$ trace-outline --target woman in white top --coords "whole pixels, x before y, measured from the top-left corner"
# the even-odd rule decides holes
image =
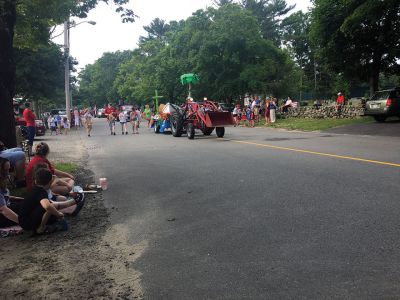
[[[128,134],[126,122],[127,121],[126,116],[124,112],[120,112],[119,116],[119,120],[121,125],[122,135],[125,133],[127,136]]]

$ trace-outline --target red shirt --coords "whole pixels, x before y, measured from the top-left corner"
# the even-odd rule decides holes
[[[345,99],[343,95],[339,95],[337,99],[337,104],[344,104]]]
[[[43,163],[47,165],[52,174],[54,175],[54,168],[52,165],[46,158],[36,155],[29,163],[26,169],[26,179],[27,189],[30,190],[33,186],[34,182],[33,181],[33,173],[35,169],[35,166],[39,164],[39,163]]]
[[[36,116],[35,115],[29,108],[26,108],[23,112],[23,116],[27,124],[27,126],[35,127],[36,126],[35,123]]]
[[[112,114],[116,111],[114,107],[107,107],[105,110],[105,114],[107,115]]]

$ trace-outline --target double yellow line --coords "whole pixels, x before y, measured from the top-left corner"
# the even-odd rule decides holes
[[[267,144],[263,144],[252,142],[236,140],[228,140],[235,143],[243,144],[252,145],[260,147],[275,149],[280,150],[296,152],[300,153],[304,153],[322,156],[343,159],[357,161],[375,164],[391,166],[396,167],[400,167],[400,164],[395,163],[372,160],[349,156],[338,155],[326,153],[312,151],[292,148],[277,146]]]

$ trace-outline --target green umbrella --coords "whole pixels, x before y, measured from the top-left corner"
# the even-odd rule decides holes
[[[184,74],[180,77],[182,85],[188,84],[189,86],[189,97],[191,97],[191,90],[192,84],[195,84],[199,82],[199,80],[200,80],[198,75],[193,73],[187,73],[189,74]]]

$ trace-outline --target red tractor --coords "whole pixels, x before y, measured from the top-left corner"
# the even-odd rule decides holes
[[[225,133],[225,126],[235,125],[233,119],[231,112],[225,111],[216,103],[212,101],[206,100],[200,103],[191,101],[190,100],[180,107],[174,104],[170,104],[172,108],[169,116],[172,135],[175,137],[180,137],[185,130],[189,139],[194,139],[195,133],[195,129],[201,130],[205,136],[211,135],[215,127],[217,137],[222,138]]]

